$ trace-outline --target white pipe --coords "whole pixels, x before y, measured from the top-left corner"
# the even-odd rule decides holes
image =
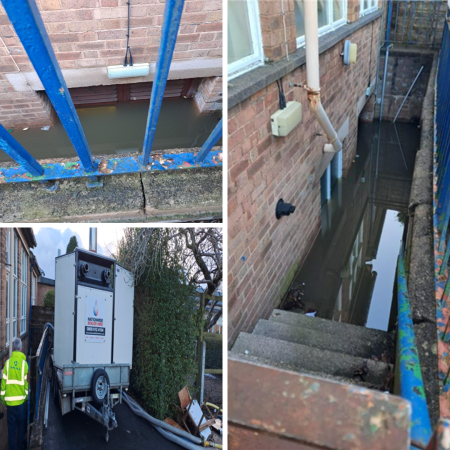
[[[304,0],[304,9],[306,60],[307,82],[308,99],[310,108],[314,114],[330,142],[324,146],[324,152],[336,153],[342,150],[342,144],[321,103],[320,96],[319,48],[317,0]]]

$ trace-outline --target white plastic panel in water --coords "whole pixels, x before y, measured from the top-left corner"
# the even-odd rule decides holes
[[[112,327],[113,305],[113,293],[93,288],[78,286],[77,313],[76,359],[78,364],[110,364],[112,353]]]

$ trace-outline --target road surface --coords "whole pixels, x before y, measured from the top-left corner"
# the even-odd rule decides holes
[[[43,450],[102,450],[121,450],[125,449],[148,450],[180,450],[181,447],[165,439],[145,420],[133,414],[125,403],[117,405],[114,410],[118,424],[117,428],[110,432],[109,443],[105,441],[106,428],[86,415],[76,410],[61,417],[60,407],[50,397],[48,427],[43,436]]]

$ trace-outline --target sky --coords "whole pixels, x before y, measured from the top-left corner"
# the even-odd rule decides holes
[[[61,249],[61,254],[65,254],[68,242],[73,235],[76,235],[79,247],[89,250],[89,231],[90,225],[80,224],[56,224],[51,226],[32,226],[36,239],[37,247],[32,250],[36,257],[40,268],[44,271],[47,278],[54,279],[55,273],[55,259],[58,255],[58,249]],[[118,240],[123,236],[124,227],[115,225],[105,225],[97,229],[97,239],[98,253],[107,256],[115,252]]]

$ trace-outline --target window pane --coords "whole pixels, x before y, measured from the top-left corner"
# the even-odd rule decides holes
[[[369,5],[368,2],[370,0],[364,0],[364,4],[363,8],[364,10],[368,9]]]
[[[328,25],[328,4],[329,6],[328,0],[318,0],[318,20],[319,28]]]
[[[334,0],[333,15],[333,22],[339,21],[339,20],[343,19],[343,1],[341,0]]]
[[[228,65],[245,57],[253,54],[251,34],[248,11],[247,2],[242,0],[228,0]]]
[[[13,288],[13,318],[17,318],[17,310],[18,294],[17,279],[14,279]]]
[[[299,37],[304,36],[305,32],[304,23],[304,8],[303,1],[305,0],[295,0],[294,5],[295,16],[296,30],[296,36]]]

